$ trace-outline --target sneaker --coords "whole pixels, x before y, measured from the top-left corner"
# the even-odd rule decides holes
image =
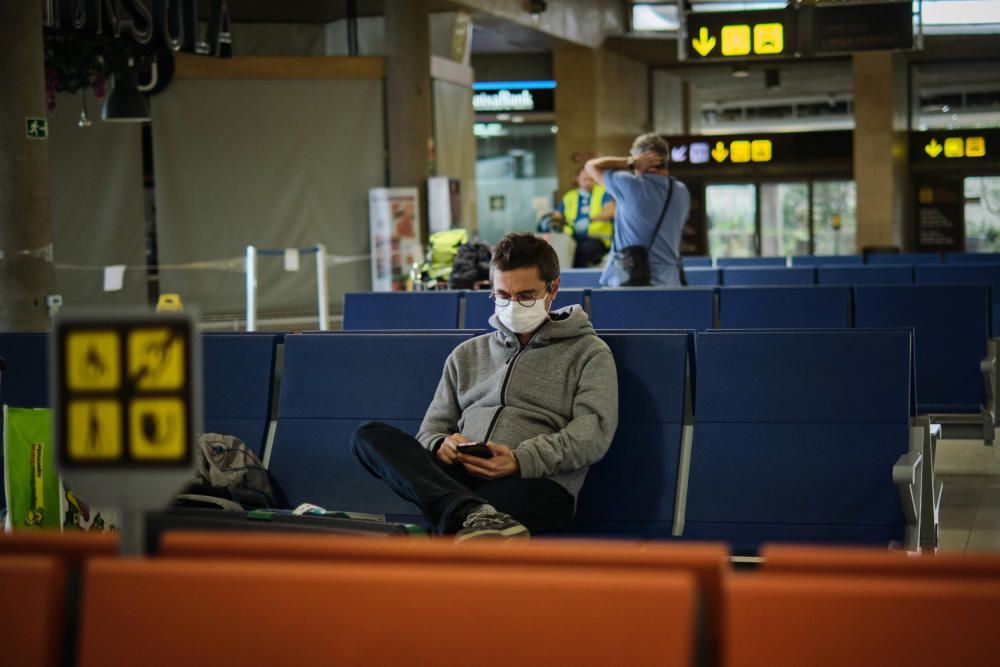
[[[507,514],[493,511],[477,511],[469,514],[464,522],[463,527],[455,536],[455,541],[460,542],[470,539],[482,538],[505,539],[527,539],[530,534],[527,528]]]

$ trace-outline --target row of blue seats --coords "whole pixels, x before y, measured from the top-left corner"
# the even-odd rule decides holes
[[[868,285],[946,285],[969,284],[990,285],[992,289],[993,330],[1000,332],[1000,264],[974,266],[822,267],[815,269],[704,269],[688,271],[690,287],[719,287],[721,282],[728,287],[755,287],[789,285],[863,286]],[[450,296],[422,300],[403,300],[392,296],[374,297],[347,294],[345,302],[345,327],[359,329],[405,328],[470,329],[486,328],[492,307],[485,292],[444,292]],[[556,306],[583,302],[584,294],[574,290],[598,289],[599,270],[567,270],[562,272],[562,288]],[[673,322],[673,327],[708,328],[694,323]],[[404,310],[382,310],[383,305]]]
[[[683,258],[684,267],[728,267],[751,266],[812,266],[829,265],[852,266],[868,265],[879,266],[892,265],[965,264],[1000,263],[1000,253],[967,253],[949,252],[947,253],[921,253],[871,254],[866,258],[862,255],[811,255],[784,257],[729,257],[687,256]]]
[[[918,266],[908,265],[886,266],[830,266],[782,268],[772,267],[690,268],[685,270],[688,286],[703,286],[826,285],[931,284],[960,284],[979,283],[990,284],[1000,291],[1000,263],[958,266]],[[600,269],[571,269],[562,271],[561,284],[563,288],[599,288]]]
[[[620,424],[610,454],[594,467],[580,500],[572,531],[585,534],[730,540],[738,550],[752,550],[760,542],[778,540],[881,543],[906,539],[908,525],[891,474],[895,462],[909,451],[909,422],[914,413],[912,334],[908,331],[846,331],[601,333],[616,358],[620,389]],[[444,332],[423,334],[338,332],[323,334],[207,334],[203,336],[205,429],[236,434],[261,454],[270,422],[276,420],[272,444],[265,454],[278,495],[287,507],[309,501],[329,508],[382,513],[401,520],[420,521],[413,507],[397,498],[358,464],[350,451],[349,435],[360,423],[377,418],[415,432],[431,399],[447,354],[475,332]],[[27,407],[48,405],[44,388],[45,334],[0,334],[0,354],[13,361],[3,399]],[[275,373],[282,378],[276,414],[271,413]],[[283,366],[275,369],[281,342]]]
[[[691,373],[693,332],[653,333],[601,333],[616,358],[620,389],[620,424],[609,455],[595,466],[581,495],[573,533],[665,538],[675,534],[696,539],[726,539],[743,552],[767,540],[818,541],[884,544],[905,539],[907,525],[892,474],[894,464],[910,451],[913,381],[911,334],[903,331],[709,332],[697,334],[698,363],[693,426],[688,432],[690,447],[683,445],[693,406],[686,377]],[[270,471],[288,503],[309,502],[418,520],[412,509],[356,464],[348,443],[350,432],[366,419],[382,419],[414,433],[435,389],[445,357],[468,335],[440,333],[422,335],[342,333],[287,335],[276,435],[270,458]]]
[[[689,329],[699,331],[711,329],[760,329],[913,328],[916,338],[918,400],[920,413],[978,413],[983,409],[987,394],[980,364],[987,355],[987,341],[991,334],[991,291],[989,285],[907,285],[846,287],[834,286],[584,290],[560,290],[554,307],[572,304],[585,305],[597,329]],[[348,330],[453,329],[463,300],[462,292],[370,293],[347,294],[345,301],[344,328]],[[464,293],[464,329],[485,330],[492,308],[485,292]]]

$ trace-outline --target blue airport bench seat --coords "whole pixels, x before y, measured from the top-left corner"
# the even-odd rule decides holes
[[[0,357],[5,358],[6,370],[0,378],[0,403],[14,407],[31,408],[49,408],[49,338],[47,333],[0,333]]]
[[[720,329],[783,329],[850,328],[851,292],[849,287],[819,286],[790,286],[786,287],[724,287],[719,289]]]
[[[690,268],[685,265],[684,272],[686,281],[689,286],[700,287],[713,287],[721,284],[721,270],[710,268]]]
[[[396,496],[382,481],[371,476],[352,453],[350,437],[355,428],[368,420],[381,420],[415,434],[432,399],[449,353],[470,336],[456,333],[416,336],[397,333],[336,335],[299,334],[286,336],[278,421],[268,469],[281,501],[290,508],[307,501],[329,509],[384,514],[423,525],[418,508]]]
[[[641,538],[665,538],[670,536],[673,528],[677,477],[685,411],[686,366],[693,332],[651,333],[598,333],[610,347],[616,362],[619,387],[619,423],[615,438],[607,455],[591,468],[578,500],[577,513],[568,531],[575,533]]]
[[[682,264],[685,269],[692,268],[712,268],[712,258],[709,256],[682,256]]]
[[[913,284],[914,267],[910,265],[887,265],[885,266],[821,266],[817,268],[817,282],[821,285],[872,285]]]
[[[708,332],[697,335],[698,364],[696,410],[683,536],[695,540],[727,540],[737,553],[753,553],[763,541],[882,544],[910,539],[899,490],[894,483],[894,466],[918,466],[910,451],[912,339],[908,331]]]
[[[560,273],[561,280],[560,283],[561,289],[572,288],[595,288],[599,287],[599,280],[602,273],[602,269],[597,268],[595,269],[562,269]]]
[[[725,268],[722,272],[722,284],[728,286],[796,285],[814,285],[816,281],[814,268],[810,267],[787,268],[771,267],[741,267],[737,268]]]
[[[988,284],[991,288],[991,336],[1000,336],[1000,255],[989,255],[996,258],[996,264],[974,264],[958,265],[924,266],[916,267],[916,284]]]
[[[864,264],[863,255],[803,255],[805,256],[791,256],[790,263],[792,267],[842,266],[860,266]]]
[[[907,286],[855,286],[855,328],[874,328],[912,327],[915,332],[917,407],[919,413],[974,413],[982,411],[985,398],[985,383],[979,364],[986,356],[990,322],[989,286],[985,285],[911,285]]]
[[[459,304],[462,293],[458,291],[425,292],[388,292],[346,293],[344,300],[344,330],[375,329],[379,330],[427,328],[452,330],[458,328]]]
[[[739,267],[787,267],[787,258],[783,257],[716,257],[715,262],[715,266],[720,268]]]
[[[937,264],[941,264],[941,255],[938,253],[910,253],[888,254],[874,253],[868,255],[866,264],[871,265],[916,265]]]
[[[282,335],[246,333],[235,334],[207,333],[202,338],[204,431],[236,435],[262,459],[269,423],[277,345]]]
[[[690,287],[657,289],[645,288],[622,288],[594,290],[591,294],[591,322],[596,329],[667,329],[704,330],[713,327],[715,289]]]
[[[1000,264],[1000,253],[945,253],[944,261],[948,264]]]
[[[490,330],[489,319],[494,313],[495,307],[489,298],[489,290],[465,291],[464,329],[481,331]],[[578,305],[583,306],[587,290],[581,289],[566,289],[560,288],[551,309],[555,310],[571,305]]]

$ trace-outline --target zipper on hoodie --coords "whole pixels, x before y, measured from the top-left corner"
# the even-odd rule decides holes
[[[520,347],[505,363],[507,367],[501,386],[500,393],[500,406],[496,411],[489,425],[485,436],[483,440],[484,443],[489,442],[499,417],[506,405],[506,391],[514,367],[518,358],[531,344],[541,330],[550,320],[546,320],[525,345]]]

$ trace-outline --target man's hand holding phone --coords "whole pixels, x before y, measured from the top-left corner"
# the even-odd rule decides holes
[[[476,450],[469,449],[467,454],[460,446],[457,459],[465,468],[468,472],[474,476],[486,479],[496,479],[519,474],[519,465],[512,449],[505,445],[492,442],[486,443],[476,443]],[[484,459],[481,447],[490,452],[490,456]],[[474,451],[479,452],[478,454],[470,453]]]
[[[454,433],[443,440],[436,453],[439,460],[448,465],[452,465],[457,460],[458,454],[457,447],[462,444],[472,442],[460,433]]]

